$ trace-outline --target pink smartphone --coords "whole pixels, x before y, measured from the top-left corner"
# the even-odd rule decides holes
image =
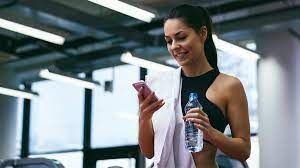
[[[152,91],[148,85],[142,80],[140,81],[139,81],[135,83],[132,84],[134,88],[138,91],[139,91],[141,87],[143,87],[143,91],[142,96],[145,98],[150,95]],[[154,102],[158,101],[158,99],[156,95],[154,95],[152,102]]]

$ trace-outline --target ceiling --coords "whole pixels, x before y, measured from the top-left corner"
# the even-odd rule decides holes
[[[162,20],[170,8],[179,4],[185,3],[205,6],[209,11],[213,19],[215,31],[220,37],[226,40],[241,44],[246,41],[254,40],[256,35],[266,32],[275,31],[288,31],[299,38],[300,26],[300,5],[299,0],[211,0],[133,0],[122,1],[147,10],[156,14],[156,18],[151,23],[146,23],[103,7],[94,4],[86,0],[0,0],[0,18],[14,21],[29,26],[50,32],[65,37],[66,41],[64,45],[57,45],[36,39],[0,28],[0,68],[12,68],[16,73],[22,74],[25,80],[31,80],[36,77],[34,72],[42,68],[54,67],[63,71],[76,73],[83,72],[88,72],[93,70],[122,64],[120,61],[120,55],[125,51],[131,51],[137,56],[152,60],[159,62],[164,60],[168,54],[166,50],[163,38],[162,24]]]

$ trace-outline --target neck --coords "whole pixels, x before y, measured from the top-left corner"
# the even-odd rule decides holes
[[[188,65],[182,66],[182,70],[183,70],[185,76],[190,77],[200,76],[201,75],[213,69],[208,62],[209,61],[196,61],[195,64],[191,65]]]

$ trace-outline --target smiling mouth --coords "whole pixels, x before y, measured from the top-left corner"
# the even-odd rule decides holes
[[[174,54],[175,58],[179,60],[183,60],[186,56],[188,52],[180,52],[182,53],[178,53]]]

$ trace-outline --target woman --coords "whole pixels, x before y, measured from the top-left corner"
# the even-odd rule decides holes
[[[139,144],[144,155],[148,158],[154,157],[154,162],[156,167],[169,168],[173,167],[186,168],[194,167],[209,168],[214,168],[218,167],[215,159],[217,149],[232,157],[244,162],[250,155],[250,131],[247,102],[244,89],[240,81],[236,78],[219,72],[217,64],[217,52],[212,37],[212,30],[211,19],[207,12],[204,8],[187,5],[180,5],[171,10],[164,23],[164,32],[168,50],[181,67],[177,70],[151,76],[147,76],[146,81],[151,88],[156,92],[147,97],[142,97],[142,89],[138,93],[140,107],[139,126]],[[184,121],[192,121],[197,128],[203,131],[204,135],[204,146],[201,152],[193,153],[188,152],[185,148],[184,125]],[[188,94],[195,91],[199,96],[199,101],[203,107],[203,111],[198,108],[191,109],[185,116],[183,111],[184,107],[188,100]],[[227,137],[223,133],[227,124],[229,124],[232,132],[232,137]],[[150,101],[153,97],[155,93],[161,99],[153,103]]]

